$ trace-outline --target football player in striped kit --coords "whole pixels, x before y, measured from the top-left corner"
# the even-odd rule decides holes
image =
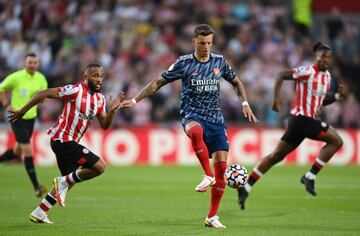
[[[64,108],[55,125],[48,130],[48,133],[51,138],[50,144],[52,149],[56,156],[58,167],[62,175],[53,179],[53,188],[40,203],[38,207],[30,214],[30,220],[35,223],[43,223],[52,224],[53,222],[48,219],[47,213],[51,207],[58,203],[61,207],[65,207],[65,198],[68,190],[73,187],[76,183],[91,179],[102,174],[105,170],[105,163],[95,154],[85,147],[78,143],[90,125],[93,119],[97,118],[102,128],[106,129],[110,127],[114,116],[124,98],[123,93],[119,93],[114,101],[110,96],[109,112],[105,110],[106,104],[104,96],[100,92],[102,85],[104,73],[102,66],[95,62],[87,64],[84,73],[85,82],[73,85],[67,85],[63,87],[53,88],[48,89],[38,92],[24,107],[17,111],[12,112],[10,116],[10,121],[14,121],[22,117],[29,109],[45,99],[45,98],[60,99],[64,102]]]
[[[330,92],[331,75],[327,69],[332,57],[331,48],[327,45],[320,42],[314,45],[313,50],[315,54],[315,63],[311,65],[303,66],[294,69],[281,72],[276,81],[274,93],[274,99],[272,109],[278,113],[280,110],[280,96],[281,86],[284,80],[293,80],[296,84],[296,101],[295,106],[291,111],[287,130],[275,148],[273,152],[268,155],[255,167],[250,176],[247,183],[243,188],[238,188],[238,202],[241,209],[245,209],[245,201],[252,187],[271,167],[281,161],[292,151],[298,147],[305,138],[308,138],[326,143],[321,150],[310,170],[301,177],[300,182],[305,185],[305,190],[313,196],[316,196],[315,187],[314,185],[316,176],[336,152],[341,148],[343,141],[334,128],[320,120],[316,119],[316,115],[322,106],[325,106],[343,98],[346,92],[344,85],[340,84],[336,93]]]

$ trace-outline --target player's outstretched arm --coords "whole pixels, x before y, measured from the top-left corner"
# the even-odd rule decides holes
[[[329,105],[336,101],[341,100],[346,96],[346,88],[344,84],[339,84],[338,89],[336,93],[327,93],[323,101],[323,104],[321,105],[325,106]]]
[[[274,89],[274,98],[272,108],[273,111],[279,112],[281,107],[280,96],[281,89],[283,81],[284,80],[293,80],[292,70],[287,70],[279,73],[278,77],[277,77]]]
[[[149,96],[153,94],[166,84],[167,84],[167,82],[164,78],[160,77],[162,78],[156,79],[154,80],[149,83],[133,98],[125,101],[121,103],[121,107],[129,108],[133,106],[135,104],[140,101],[144,98]]]
[[[252,121],[256,123],[258,123],[259,122],[255,115],[253,113],[249,105],[246,94],[244,85],[238,76],[236,76],[232,81],[231,79],[231,83],[234,87],[235,91],[242,101],[243,113],[246,118],[251,122]]]
[[[102,129],[104,129],[104,130],[109,128],[113,120],[115,114],[118,109],[121,108],[121,104],[124,100],[124,93],[122,92],[120,92],[116,97],[114,100],[111,95],[110,97],[109,106],[109,110],[107,113],[103,111],[104,112],[100,112],[97,116],[99,122]]]
[[[41,102],[46,98],[50,98],[57,99],[59,98],[59,94],[58,93],[57,88],[52,88],[44,90],[38,92],[35,96],[31,98],[29,102],[23,106],[20,110],[12,111],[9,112],[11,113],[8,118],[10,122],[14,122],[16,120],[20,118],[30,109],[34,106]]]

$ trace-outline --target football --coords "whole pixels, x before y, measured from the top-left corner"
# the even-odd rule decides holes
[[[248,179],[248,174],[247,170],[244,166],[237,164],[233,164],[227,168],[225,172],[226,182],[228,186],[232,188],[236,188],[243,187],[246,183]]]

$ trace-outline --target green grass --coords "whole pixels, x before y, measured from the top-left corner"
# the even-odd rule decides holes
[[[317,178],[316,187],[319,196],[315,198],[306,193],[299,181],[300,177],[309,167],[280,166],[273,168],[253,189],[247,203],[245,211],[240,211],[236,201],[236,191],[227,187],[219,212],[222,221],[228,228],[224,230],[205,228],[202,223],[208,211],[209,201],[209,193],[202,194],[194,192],[193,188],[200,180],[201,172],[199,167],[178,167],[174,166],[158,167],[109,167],[103,175],[90,181],[79,184],[67,194],[66,208],[54,207],[49,214],[49,218],[54,221],[55,225],[37,225],[29,222],[28,215],[37,205],[40,200],[35,198],[32,188],[22,165],[8,165],[2,164],[0,168],[0,235],[70,235],[74,236],[85,235],[274,235],[359,235],[360,229],[360,167],[326,167]],[[39,179],[50,187],[51,179],[60,172],[54,167],[37,168]]]

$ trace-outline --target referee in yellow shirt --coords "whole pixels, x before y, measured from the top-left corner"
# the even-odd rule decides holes
[[[37,71],[39,67],[39,60],[36,54],[32,53],[28,53],[25,57],[25,68],[9,75],[0,83],[0,100],[4,108],[8,111],[17,110],[21,108],[39,91],[47,89],[47,81],[43,74]],[[0,162],[14,159],[17,157],[21,157],[24,162],[25,168],[34,187],[36,196],[41,197],[47,190],[41,185],[39,183],[37,179],[33,159],[33,152],[30,140],[32,135],[35,119],[37,115],[37,109],[36,106],[31,109],[20,119],[11,124],[12,129],[15,136],[16,142],[14,148],[7,150],[4,154],[0,156]],[[6,96],[6,92],[11,92],[11,102],[9,102]]]

